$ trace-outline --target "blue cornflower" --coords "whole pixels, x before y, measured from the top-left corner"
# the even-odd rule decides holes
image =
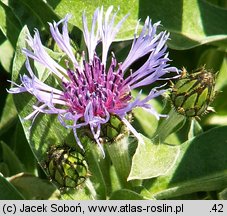
[[[96,9],[93,16],[91,28],[89,32],[85,12],[83,15],[83,35],[87,48],[87,56],[85,50],[82,56],[82,61],[77,60],[71,46],[67,26],[70,15],[66,15],[66,17],[58,22],[50,23],[50,31],[54,40],[58,46],[68,57],[68,63],[63,67],[51,58],[42,44],[38,30],[35,30],[34,37],[28,34],[27,43],[31,49],[23,49],[23,53],[27,56],[26,65],[29,75],[22,75],[21,78],[22,85],[12,84],[16,85],[9,90],[10,93],[17,93],[28,92],[36,97],[38,101],[38,105],[33,106],[34,111],[24,119],[34,119],[39,113],[52,114],[57,114],[59,120],[63,126],[73,129],[76,141],[81,148],[83,147],[77,134],[77,129],[85,126],[89,126],[95,140],[103,152],[103,149],[99,139],[100,135],[101,125],[107,123],[112,115],[118,116],[121,120],[136,137],[140,139],[139,135],[129,122],[126,117],[129,112],[136,107],[141,107],[158,118],[161,116],[155,110],[148,102],[152,99],[160,95],[165,91],[160,86],[152,89],[148,95],[143,99],[141,99],[141,90],[135,100],[131,94],[132,90],[149,85],[159,80],[164,80],[177,77],[178,73],[177,68],[169,66],[169,61],[166,43],[170,35],[166,31],[156,32],[157,28],[160,24],[160,22],[153,24],[148,16],[139,35],[137,25],[131,48],[126,58],[122,63],[118,63],[116,57],[112,53],[112,59],[109,66],[106,64],[110,46],[123,23],[127,19],[127,15],[119,22],[115,26],[115,18],[118,12],[112,13],[113,8],[111,5],[104,15],[103,7]],[[52,87],[42,82],[34,73],[30,65],[30,59],[40,63],[61,80],[61,90]],[[144,64],[133,72],[130,67],[133,63],[145,55],[149,56]],[[102,45],[102,50],[101,57],[97,57],[96,48],[100,42]],[[130,71],[130,75],[125,75],[127,71]],[[165,78],[168,73],[170,78]]]

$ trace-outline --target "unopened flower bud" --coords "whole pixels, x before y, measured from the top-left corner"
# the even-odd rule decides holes
[[[105,142],[109,142],[111,143],[115,141],[124,137],[129,131],[127,127],[121,120],[118,116],[114,115],[111,115],[109,122],[105,123],[107,124],[102,125],[101,130],[101,134],[100,138],[104,140]],[[133,121],[132,120],[132,113],[129,113],[126,117],[129,122]]]
[[[48,153],[48,160],[46,164],[46,168],[49,175],[51,181],[53,181],[61,188],[75,188],[83,183],[88,175],[88,166],[84,158],[84,155],[74,150],[69,147],[64,145],[65,146],[53,147],[52,147]]]
[[[177,81],[175,85],[173,85],[172,91],[171,98],[173,105],[178,113],[186,116],[187,117],[198,117],[207,112],[211,110],[209,107],[210,103],[212,102],[215,95],[215,89],[214,91],[215,83],[215,76],[212,72],[205,69],[204,67],[198,69],[192,74],[188,75],[186,70],[184,67],[183,69],[181,78]]]

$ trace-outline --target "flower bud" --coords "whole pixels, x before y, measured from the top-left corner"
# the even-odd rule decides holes
[[[212,72],[207,70],[203,67],[198,69],[193,73],[188,75],[186,70],[184,67],[183,69],[181,78],[177,81],[175,85],[173,85],[171,97],[172,103],[178,113],[187,117],[198,117],[210,110],[209,109],[209,104],[213,101],[215,94],[215,89],[214,91],[215,83],[215,76]]]
[[[46,168],[50,178],[52,182],[53,181],[61,188],[75,188],[79,185],[81,185],[86,179],[88,172],[88,166],[85,160],[83,155],[77,151],[74,150],[67,146],[60,146],[58,147],[52,147],[48,153],[48,160],[46,164]]]
[[[124,137],[124,135],[128,133],[129,131],[127,127],[121,120],[118,116],[114,115],[111,115],[110,119],[107,123],[102,125],[101,129],[101,133],[100,137],[103,141],[112,143],[113,142]],[[128,114],[126,117],[129,122],[133,121],[132,120],[132,113],[128,113]]]

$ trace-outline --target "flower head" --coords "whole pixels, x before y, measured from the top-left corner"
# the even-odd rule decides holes
[[[85,14],[83,14],[83,34],[87,49],[87,56],[85,51],[82,56],[82,63],[76,59],[70,44],[70,40],[67,28],[67,25],[70,15],[68,15],[57,23],[49,24],[52,36],[58,46],[67,56],[68,60],[71,64],[66,63],[65,67],[63,67],[51,58],[42,44],[38,30],[35,30],[34,37],[29,35],[27,41],[31,49],[22,49],[27,58],[26,65],[29,75],[22,75],[21,80],[22,84],[18,86],[15,82],[13,87],[8,92],[13,93],[29,92],[37,98],[39,104],[33,107],[34,111],[24,119],[34,119],[40,113],[53,114],[57,114],[61,124],[68,128],[72,128],[78,145],[83,148],[77,134],[77,129],[85,126],[89,126],[94,138],[101,149],[103,151],[99,138],[101,125],[109,121],[111,115],[117,115],[122,121],[137,138],[140,139],[139,135],[127,119],[126,116],[134,107],[141,107],[149,112],[159,118],[160,116],[152,107],[148,102],[152,99],[162,94],[165,90],[160,90],[160,86],[152,89],[145,99],[141,99],[141,91],[134,100],[131,94],[132,90],[151,84],[159,80],[168,79],[163,77],[168,73],[172,73],[168,76],[174,78],[172,74],[178,73],[178,70],[174,67],[169,66],[168,61],[169,61],[166,42],[170,34],[164,31],[157,33],[156,30],[160,23],[155,23],[153,26],[151,20],[148,16],[141,31],[137,36],[137,27],[136,29],[131,48],[126,59],[121,63],[117,62],[116,57],[112,53],[112,59],[109,67],[106,62],[109,52],[109,48],[120,28],[127,17],[126,15],[119,23],[115,24],[115,18],[118,12],[112,13],[113,8],[111,5],[104,15],[103,8],[99,8],[94,12],[91,29],[89,32]],[[44,83],[36,77],[29,63],[30,59],[40,63],[61,80],[61,90],[52,87]],[[133,71],[129,68],[133,63],[145,55],[148,55],[147,61],[138,69]],[[96,47],[100,42],[102,46],[101,58],[96,54]],[[130,70],[130,75],[126,76],[127,70]]]

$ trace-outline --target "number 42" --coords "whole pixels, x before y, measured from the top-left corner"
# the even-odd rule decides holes
[[[223,212],[223,204],[214,204],[211,211],[218,212]]]

